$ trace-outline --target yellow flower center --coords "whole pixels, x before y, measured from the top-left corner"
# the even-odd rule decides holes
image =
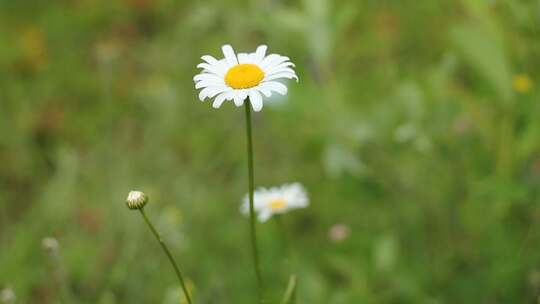
[[[519,74],[514,77],[513,84],[514,90],[520,93],[524,93],[528,92],[531,88],[533,84],[532,80],[531,79],[528,75],[524,74]]]
[[[264,73],[257,65],[253,64],[239,64],[229,69],[225,76],[225,81],[227,85],[235,89],[244,89],[251,88],[256,86],[262,81],[264,77]]]
[[[286,202],[284,199],[278,198],[279,199],[275,199],[269,202],[268,207],[274,211],[282,209],[286,206]]]

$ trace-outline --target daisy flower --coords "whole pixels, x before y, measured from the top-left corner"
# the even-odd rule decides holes
[[[232,100],[236,106],[242,106],[248,97],[255,112],[263,108],[263,96],[270,97],[274,91],[284,96],[287,92],[287,86],[275,80],[286,78],[299,80],[292,67],[296,66],[287,57],[276,54],[266,55],[267,45],[261,45],[252,53],[240,53],[236,54],[230,45],[223,45],[222,50],[225,58],[219,60],[209,55],[201,56],[203,62],[196,66],[203,71],[194,77],[195,89],[200,89],[199,98],[202,102],[207,98],[214,98],[213,107],[218,109],[225,100]]]
[[[274,214],[282,214],[293,209],[304,208],[309,205],[309,200],[306,192],[300,183],[293,183],[291,184],[286,184],[279,187],[265,188],[258,188],[254,193],[254,209],[258,214],[258,218],[261,222],[265,222]],[[247,194],[244,198],[241,210],[244,214],[249,214],[249,198]]]

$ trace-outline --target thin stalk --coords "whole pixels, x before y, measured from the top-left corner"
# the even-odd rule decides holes
[[[262,291],[263,287],[260,267],[256,234],[256,217],[254,207],[254,179],[253,156],[252,128],[251,121],[251,104],[249,98],[248,98],[245,103],[246,132],[247,140],[248,180],[250,227],[250,235],[254,268],[256,276],[257,282],[258,303],[263,303],[262,297],[263,297]]]
[[[186,298],[188,303],[192,304],[192,302],[189,294],[183,279],[183,277],[176,262],[173,257],[168,248],[161,238],[159,234],[150,221],[146,215],[143,209],[139,209],[145,221],[149,227],[153,234],[160,244],[174,268],[175,272],[177,276]]]
[[[65,304],[74,303],[74,298],[69,286],[68,277],[64,265],[60,252],[60,248],[55,249],[51,250],[50,254],[53,264],[55,275],[57,281],[59,286],[60,296],[60,303]]]
[[[281,302],[281,304],[291,304],[296,303],[296,295],[297,279],[296,275],[291,275],[289,281],[287,288],[287,289]]]

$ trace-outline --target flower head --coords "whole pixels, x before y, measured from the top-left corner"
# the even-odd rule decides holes
[[[148,198],[143,192],[139,191],[130,191],[126,200],[126,204],[128,208],[133,210],[136,209],[141,209],[145,206],[148,201]]]
[[[10,287],[6,287],[6,288],[0,290],[0,303],[11,304],[16,302],[16,296],[14,292]]]
[[[309,200],[305,190],[300,183],[294,183],[292,184],[286,184],[279,187],[265,188],[258,188],[254,193],[254,210],[258,213],[258,217],[261,222],[265,222],[274,214],[283,214],[293,209],[304,208],[309,205]],[[249,213],[249,196],[247,194],[243,200],[243,204],[240,210],[245,214]]]
[[[53,237],[46,237],[42,239],[42,246],[48,253],[52,255],[56,255],[58,252],[59,244],[57,239]]]
[[[275,54],[266,55],[267,45],[261,45],[252,53],[240,53],[236,54],[230,45],[223,45],[222,50],[225,58],[220,60],[208,55],[200,57],[205,61],[198,65],[203,71],[194,77],[196,89],[200,89],[199,98],[202,102],[207,98],[214,98],[213,107],[218,109],[225,100],[232,100],[236,106],[243,106],[245,98],[249,98],[254,111],[260,111],[263,106],[263,96],[270,97],[274,91],[284,96],[287,92],[287,86],[275,80],[286,78],[299,80],[292,67],[295,65],[287,57]]]
[[[350,230],[348,226],[344,224],[335,224],[330,228],[328,233],[331,240],[335,242],[339,242],[343,241],[348,238],[349,234],[350,234]]]

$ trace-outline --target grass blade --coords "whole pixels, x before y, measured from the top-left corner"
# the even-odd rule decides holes
[[[296,296],[297,278],[294,274],[290,276],[289,282],[285,293],[281,302],[281,304],[292,304],[296,303]]]

